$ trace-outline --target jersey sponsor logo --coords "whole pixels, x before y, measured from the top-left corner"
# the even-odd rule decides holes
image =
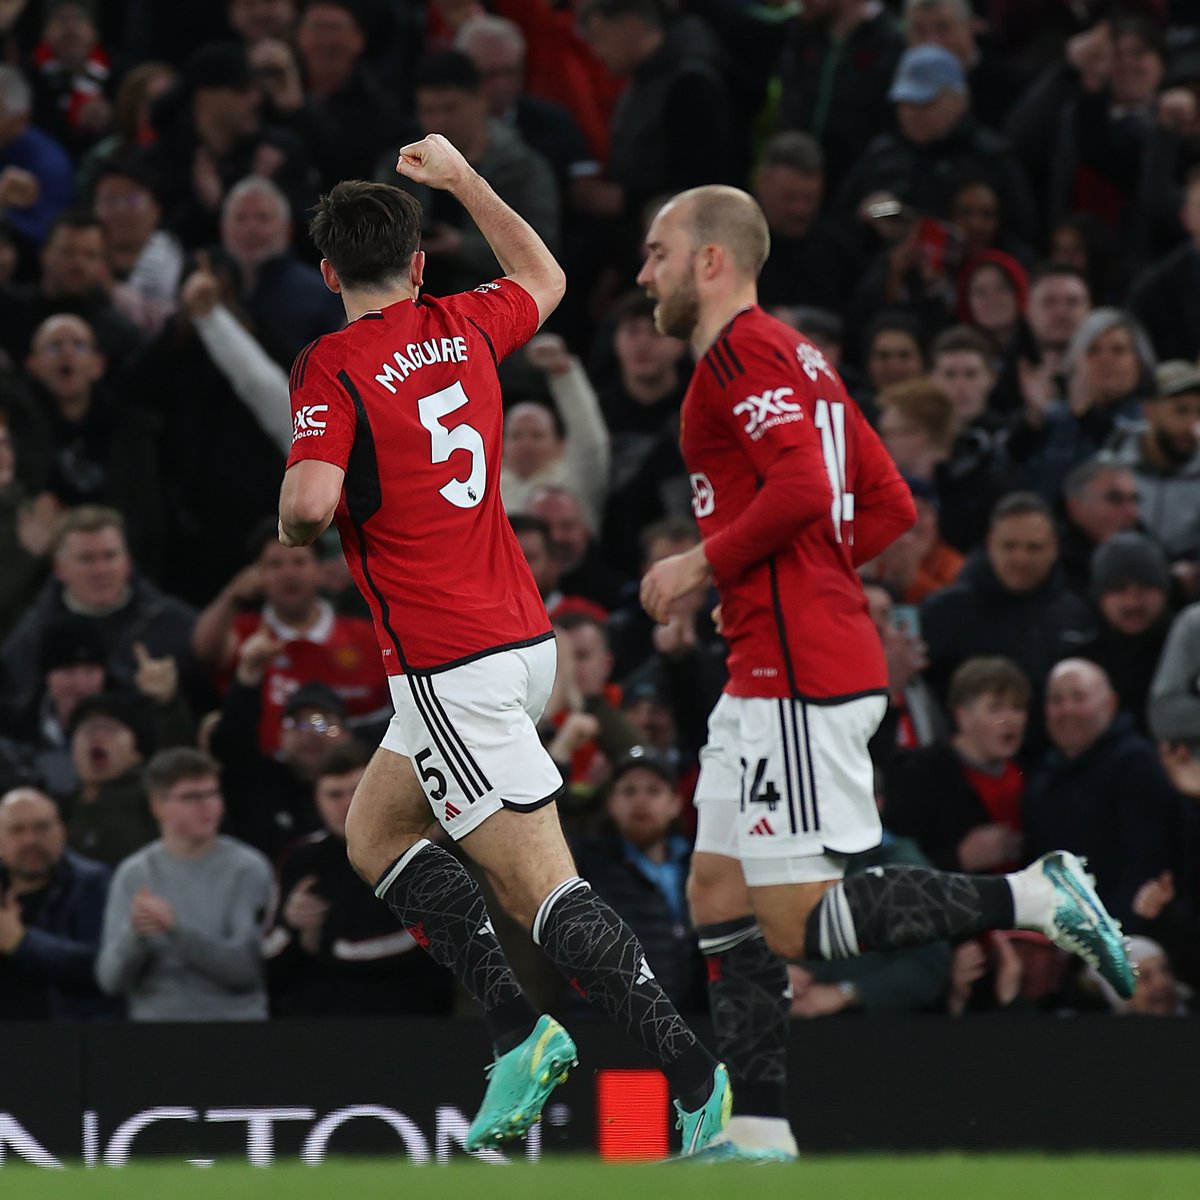
[[[481,293],[486,293],[492,291],[497,291],[501,289],[501,284],[497,282],[485,282],[472,289],[476,292]]]
[[[465,362],[468,358],[467,346],[464,336],[425,339],[419,343],[409,343],[404,348],[393,353],[391,362],[383,362],[380,367],[380,373],[375,376],[375,381],[391,393],[396,394],[395,381],[403,382],[410,374],[424,366],[448,362]]]
[[[323,436],[326,429],[326,421],[320,417],[328,412],[328,405],[320,404],[303,406],[297,409],[294,416],[293,441],[304,437]]]
[[[798,343],[795,350],[797,360],[810,380],[816,382],[819,375],[823,374],[832,380],[837,378],[820,349],[810,343]]]
[[[692,492],[692,505],[694,516],[698,519],[711,516],[715,508],[715,492],[712,484],[706,475],[702,473],[692,473],[690,477]]]
[[[743,430],[753,440],[758,441],[768,429],[786,423],[802,420],[804,415],[801,406],[788,400],[794,393],[793,388],[787,386],[773,389],[766,389],[761,395],[749,395],[732,409],[734,416],[746,415],[747,419]]]

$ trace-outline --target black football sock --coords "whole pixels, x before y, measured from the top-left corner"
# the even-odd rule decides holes
[[[873,868],[843,880],[827,891],[809,916],[806,926],[805,951],[808,958],[830,960],[855,956],[867,950],[893,950],[945,939],[957,942],[996,928],[1011,928],[1014,920],[1013,895],[1007,878],[942,872],[919,866],[895,865]]]
[[[790,1020],[789,983],[785,961],[768,947],[753,916],[697,928],[699,947],[706,957],[708,972],[708,991],[717,1052],[729,1070],[732,1086],[734,1116],[786,1118],[786,1046]]]
[[[574,877],[559,884],[541,904],[533,924],[532,937],[576,989],[597,1008],[635,1037],[658,1062],[685,1108],[697,1109],[709,1096],[715,1062],[680,1017],[656,981],[636,935],[581,877]]]
[[[523,993],[496,938],[480,888],[459,861],[445,850],[423,839],[393,863],[377,883],[374,893],[386,903],[404,927],[435,961],[452,971],[483,1008],[490,1037],[497,1057],[516,1046],[530,1034],[539,1016]]]

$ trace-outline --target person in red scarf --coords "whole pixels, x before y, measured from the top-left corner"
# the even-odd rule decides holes
[[[985,250],[969,258],[959,273],[956,315],[960,322],[977,328],[988,337],[998,362],[1015,338],[1028,301],[1029,281],[1027,271],[1014,257],[998,250]]]

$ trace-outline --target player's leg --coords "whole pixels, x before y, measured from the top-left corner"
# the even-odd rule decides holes
[[[790,1018],[790,989],[785,962],[767,945],[755,917],[738,854],[737,826],[740,814],[743,783],[738,741],[737,704],[723,697],[712,714],[695,797],[698,819],[697,835],[688,884],[688,898],[694,928],[707,964],[709,1000],[717,1054],[729,1069],[733,1092],[733,1114],[722,1139],[742,1149],[795,1156],[796,1144],[786,1116],[786,1049]]]
[[[727,1119],[727,1078],[680,1017],[656,981],[635,934],[578,874],[560,827],[554,802],[563,788],[558,770],[541,745],[535,724],[552,686],[557,659],[552,640],[520,650],[494,655],[422,681],[421,704],[436,720],[441,746],[423,760],[429,773],[460,774],[464,783],[475,780],[466,804],[454,803],[455,817],[443,821],[473,859],[486,871],[506,909],[526,927],[553,963],[591,1002],[634,1035],[661,1064],[681,1102],[688,1131],[702,1145]],[[441,786],[433,779],[435,805]]]
[[[867,742],[877,724],[882,698],[868,697],[832,707],[792,702],[787,713],[784,771],[801,784],[793,790],[805,833],[789,848],[797,852],[788,866],[755,860],[767,839],[744,836],[740,846],[755,913],[770,947],[788,960],[846,958],[868,950],[894,950],[940,940],[963,941],[993,929],[1024,928],[1039,930],[1098,969],[1119,992],[1132,991],[1133,979],[1118,926],[1104,909],[1077,859],[1063,852],[1048,855],[1024,870],[1005,876],[967,875],[908,865],[881,866],[841,879],[842,855],[869,848],[879,838]]]
[[[528,1037],[539,1017],[524,995],[497,940],[477,884],[455,857],[426,839],[425,834],[436,823],[409,759],[385,744],[397,745],[402,732],[390,728],[384,744],[377,750],[357,787],[346,822],[347,850],[353,866],[429,954],[442,965],[451,970],[482,1008],[496,1055],[507,1052]]]

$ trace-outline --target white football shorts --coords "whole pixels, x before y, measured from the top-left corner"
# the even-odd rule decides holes
[[[454,839],[463,837],[500,808],[530,811],[557,799],[563,791],[563,778],[541,742],[536,729],[553,687],[557,665],[556,640],[550,638],[530,646],[499,651],[447,669],[425,674],[396,675],[388,678],[395,711],[380,746],[411,759],[435,816]]]
[[[739,859],[749,887],[841,879],[846,857],[878,846],[883,832],[874,796],[874,773],[867,746],[886,712],[886,697],[873,694],[829,704],[787,699],[747,698],[722,695],[709,718],[708,740],[700,756],[701,768],[694,799],[698,818],[695,850]]]

